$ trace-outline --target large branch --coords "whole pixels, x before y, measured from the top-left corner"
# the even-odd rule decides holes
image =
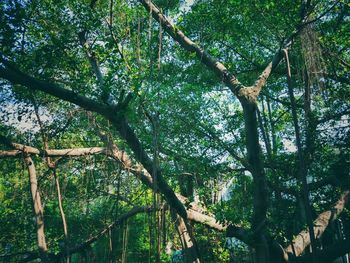
[[[326,229],[329,224],[336,219],[343,210],[347,204],[349,197],[350,191],[345,191],[340,198],[336,203],[331,209],[324,212],[319,215],[314,222],[314,227],[315,239],[319,239],[322,235]],[[310,235],[308,230],[303,230],[293,239],[292,244],[288,246],[285,250],[285,261],[288,262],[289,256],[295,254],[296,257],[300,256],[304,251],[310,244]]]
[[[205,225],[210,228],[214,229],[221,232],[226,232],[227,236],[235,237],[248,244],[252,245],[248,239],[248,235],[247,230],[239,226],[228,223],[222,223],[218,222],[214,216],[209,213],[206,209],[194,202],[189,202],[188,198],[185,197],[177,193],[176,195],[179,201],[186,206],[187,210],[187,218],[195,223],[199,223]],[[105,141],[111,151],[113,158],[122,163],[125,169],[131,172],[146,185],[150,188],[156,191],[158,190],[155,185],[152,177],[150,173],[144,168],[142,164],[132,161],[126,152],[119,150],[118,148],[112,141],[108,136],[100,132],[99,135],[103,141]]]
[[[118,105],[110,106],[98,102],[81,95],[79,95],[72,91],[53,84],[36,79],[22,72],[11,63],[0,56],[0,60],[4,66],[0,65],[0,77],[10,81],[15,84],[20,84],[31,90],[37,91],[38,90],[54,96],[65,101],[67,101],[77,105],[89,111],[95,112],[100,114],[110,121],[117,130],[122,138],[126,141],[128,145],[134,153],[136,160],[140,162],[150,174],[155,174],[157,179],[157,186],[168,203],[178,214],[184,218],[187,218],[186,210],[181,202],[177,198],[174,192],[163,177],[158,169],[154,170],[153,162],[138,139],[134,131],[130,126],[123,114]]]
[[[152,14],[153,18],[161,24],[163,29],[177,42],[187,51],[195,53],[198,59],[219,77],[238,98],[251,100],[255,101],[261,90],[271,73],[277,66],[283,57],[283,54],[279,48],[270,62],[256,80],[253,86],[245,87],[233,74],[229,72],[225,65],[211,55],[189,38],[180,30],[165,16],[162,13],[150,0],[139,0],[148,12]],[[282,46],[283,48],[287,48],[291,45],[292,41],[300,32],[303,26],[300,26],[292,33],[290,37],[285,40]]]
[[[196,44],[183,33],[183,32],[173,25],[167,17],[163,15],[161,11],[149,0],[139,0],[143,5],[148,12],[152,13],[153,18],[159,22],[164,30],[177,42],[186,50],[190,52],[194,52],[199,60],[204,64],[211,70],[218,75],[218,76],[230,89],[230,90],[236,94],[238,94],[239,89],[244,87],[237,79],[234,75],[229,73],[227,68],[219,61],[213,57],[203,49]]]
[[[24,159],[25,163],[26,163],[29,175],[30,189],[32,198],[34,214],[35,214],[37,233],[37,243],[40,257],[43,262],[48,262],[47,253],[47,246],[44,228],[44,222],[43,209],[40,194],[39,192],[37,178],[35,166],[33,161],[29,155],[26,155]]]
[[[333,260],[335,260],[340,257],[341,257],[350,252],[350,244],[349,240],[341,240],[328,247],[316,252],[316,255],[318,262],[326,263],[331,262],[336,262]],[[307,254],[300,257],[296,260],[296,263],[307,263],[311,261],[312,255],[313,254]],[[344,262],[346,261],[341,261]]]
[[[248,244],[249,244],[247,231],[241,227],[228,224],[223,224],[217,221],[215,217],[207,212],[207,210],[194,202],[189,202],[187,198],[179,194],[176,194],[178,199],[186,206],[187,210],[187,218],[195,223],[199,223],[205,225],[210,228],[214,229],[218,231],[223,232],[227,231],[227,236],[235,237]],[[152,189],[156,190],[151,174],[139,163],[134,163],[125,152],[119,150],[113,143],[110,147],[112,148],[113,157],[124,165],[124,168],[131,172],[145,184]],[[229,226],[231,226],[231,230],[229,233],[228,230]]]
[[[16,156],[18,155],[14,153],[16,152],[27,152],[33,154],[39,154],[40,152],[38,149],[33,147],[21,144],[15,143],[14,143],[9,139],[6,137],[2,135],[0,135],[0,143],[12,149],[16,149],[17,150],[1,151],[0,151],[4,156],[5,158],[7,154],[10,158],[12,156]]]
[[[40,150],[33,147],[29,147],[24,145],[18,144],[17,145],[17,146],[21,146],[21,149],[17,150],[10,150],[6,151],[4,150],[0,150],[0,158],[3,157],[17,157],[22,156],[24,151],[25,152],[31,154],[38,154],[39,156],[46,157],[77,157],[89,155],[102,154],[107,154],[107,149],[103,147],[78,148],[68,149],[58,149]]]
[[[117,108],[116,106],[109,106],[88,98],[84,96],[78,94],[74,89],[70,90],[61,87],[55,84],[45,81],[39,80],[28,75],[19,70],[16,66],[0,56],[0,62],[5,65],[2,67],[0,63],[0,77],[9,81],[15,84],[20,84],[32,90],[38,90],[44,92],[53,96],[72,103],[77,105],[87,110],[99,113],[105,116],[113,113],[116,114]]]
[[[108,156],[121,163],[124,169],[130,172],[147,186],[153,190],[156,190],[151,174],[144,168],[142,164],[133,162],[127,153],[121,150],[114,144],[109,141],[107,148],[103,147],[80,148],[70,149],[62,149],[40,150],[34,147],[24,145],[16,143],[11,143],[19,150],[0,151],[0,157],[17,157],[22,156],[24,152],[31,154],[37,154],[41,156],[56,157],[76,157],[90,155],[96,155],[103,154]],[[206,209],[194,202],[189,202],[187,198],[179,194],[175,194],[181,203],[186,205],[187,211],[188,219],[197,223],[203,224],[218,231],[223,232],[227,230],[228,224],[222,224],[217,221],[214,216],[209,214]],[[243,235],[236,235],[231,231],[229,235],[242,239]],[[2,137],[0,134],[0,140]]]
[[[180,30],[161,12],[157,6],[153,4],[151,0],[139,0],[148,12],[152,14],[153,18],[161,24],[163,29],[177,42],[187,51],[195,53],[198,59],[219,77],[238,98],[255,102],[262,89],[265,85],[268,78],[278,65],[283,58],[283,54],[282,49],[286,49],[290,47],[293,41],[306,26],[317,21],[336,5],[335,4],[326,12],[316,19],[306,22],[309,14],[308,13],[302,14],[300,24],[297,25],[289,37],[285,38],[279,49],[275,53],[271,60],[252,86],[245,86],[231,73],[228,70],[222,62],[212,56],[188,37]]]

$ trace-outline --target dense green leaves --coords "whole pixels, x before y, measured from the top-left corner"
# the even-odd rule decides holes
[[[252,223],[254,182],[247,160],[245,120],[240,102],[213,72],[204,65],[194,52],[188,52],[175,42],[137,1],[67,1],[5,1],[0,2],[0,57],[12,62],[22,71],[38,79],[59,85],[104,105],[123,105],[115,115],[119,114],[129,122],[144,150],[175,192],[187,194],[190,200],[205,206],[221,222],[230,222],[249,229]],[[350,182],[349,160],[350,66],[349,4],[345,1],[313,1],[306,18],[302,17],[302,1],[241,1],[237,0],[181,1],[160,0],[154,2],[175,25],[173,30],[182,30],[184,34],[223,64],[246,86],[251,86],[286,40],[296,31],[289,50],[290,65],[297,117],[301,132],[301,150],[304,154],[314,218],[337,199],[341,190],[348,189]],[[282,60],[269,78],[257,101],[261,157],[268,185],[268,215],[265,223],[269,239],[286,246],[305,224],[300,195],[300,163],[297,157],[296,139],[286,75],[287,64]],[[57,163],[57,173],[69,231],[68,246],[73,247],[92,237],[134,206],[149,206],[164,201],[134,177],[130,168],[103,155],[53,158]],[[109,135],[115,144],[134,158],[136,154],[109,120],[41,92],[34,92],[6,81],[5,75],[0,81],[0,134],[16,142],[42,149],[57,149],[105,146],[100,133]],[[172,241],[174,250],[181,248],[170,213],[166,212],[164,223],[160,212],[137,215],[120,224],[86,250],[72,256],[73,263],[93,258],[100,262],[120,262],[123,257],[128,262],[157,262],[157,245],[161,248],[161,262],[170,262],[170,256],[165,253],[166,242]],[[36,251],[35,223],[29,189],[28,177],[22,154],[14,158],[0,158],[0,255]],[[44,156],[34,156],[44,208],[45,231],[50,255],[57,255],[66,249],[54,178]],[[250,262],[248,248],[237,241],[228,246],[225,237],[197,224],[193,230],[204,262]],[[8,145],[2,145],[1,150],[9,150]],[[20,257],[10,258],[15,263]]]

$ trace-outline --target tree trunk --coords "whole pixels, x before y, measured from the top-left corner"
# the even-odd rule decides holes
[[[264,235],[265,229],[267,208],[268,204],[267,185],[260,153],[261,155],[261,151],[259,141],[256,103],[246,99],[241,99],[241,103],[243,107],[245,124],[246,140],[246,145],[248,157],[248,161],[251,167],[251,171],[253,178],[254,196],[252,224],[252,228],[254,235],[256,258],[256,262],[266,263],[269,262],[269,255],[267,243]]]
[[[36,221],[37,229],[37,238],[38,248],[41,260],[41,261],[45,263],[49,261],[47,253],[47,247],[45,235],[44,230],[43,209],[41,201],[40,194],[38,190],[38,186],[35,166],[31,157],[27,155],[26,157],[25,155],[25,162],[27,166],[29,175],[30,183],[30,189],[32,197],[33,204]]]
[[[174,213],[173,218],[175,222],[176,229],[179,235],[184,253],[184,263],[200,263],[200,256],[196,241],[192,232],[191,226],[186,218],[185,220],[179,216],[175,216]],[[187,198],[193,199],[193,179],[192,175],[188,175],[182,174],[180,177],[180,181],[183,183],[180,183],[180,192]],[[182,200],[179,198],[178,196],[179,200]]]
[[[176,229],[179,235],[183,251],[184,251],[184,262],[187,263],[200,263],[201,261],[200,262],[199,252],[195,241],[191,232],[190,227],[183,218],[173,213],[173,218],[175,222]]]

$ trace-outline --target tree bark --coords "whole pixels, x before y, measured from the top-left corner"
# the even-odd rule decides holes
[[[36,148],[19,144],[14,144],[21,149],[17,150],[0,151],[0,157],[17,157],[22,155],[23,153],[23,149],[28,153],[33,154],[37,154],[43,157],[77,157],[89,155],[100,154],[107,154],[107,148],[103,147],[78,148],[68,149],[56,149],[40,150]]]
[[[180,238],[181,243],[183,252],[184,252],[184,262],[187,263],[200,263],[200,257],[198,249],[195,241],[193,238],[193,234],[191,233],[190,226],[186,223],[184,219],[177,215],[173,213],[172,215],[173,219],[175,222],[176,229]]]
[[[187,219],[185,220],[179,216],[178,216],[173,213],[172,217],[175,222],[175,226],[181,241],[183,252],[184,250],[184,263],[199,263],[201,262],[199,250],[195,239],[192,231],[192,227],[189,223]],[[192,178],[187,178],[187,180],[183,180],[181,185],[180,183],[180,192],[187,198],[192,198],[193,192],[193,188],[191,192],[189,187],[188,180],[192,180]],[[191,175],[187,175],[186,177],[191,177]]]
[[[152,177],[146,169],[139,163],[132,161],[128,154],[124,151],[120,150],[116,145],[109,141],[109,145],[107,148],[103,147],[80,148],[74,149],[54,149],[46,151],[47,156],[63,157],[68,156],[80,156],[101,154],[105,154],[122,164],[125,170],[130,172],[145,185],[151,189],[155,190]],[[183,204],[187,206],[188,219],[194,222],[205,225],[218,231],[223,232],[227,230],[228,224],[223,224],[218,222],[213,215],[209,214],[206,209],[193,202],[190,203],[188,199],[180,194],[176,194],[179,201]],[[36,148],[24,145],[16,144],[19,145],[19,149],[25,149],[25,151],[29,150],[29,153],[36,153],[43,157],[43,152]],[[244,242],[248,241],[243,237],[247,234],[245,230],[236,225],[235,226],[237,229],[236,233],[240,232],[245,234],[244,235],[236,234],[229,234],[233,237],[236,237]],[[0,157],[7,157],[9,156],[8,152],[13,152],[11,151],[0,151]],[[23,150],[15,150],[17,157],[19,153],[23,154]],[[108,138],[102,138],[102,140],[108,142]],[[49,153],[55,153],[52,155]]]
[[[340,198],[332,208],[320,214],[313,223],[314,227],[313,228],[315,235],[315,239],[319,239],[322,235],[326,229],[328,225],[338,217],[348,203],[350,191],[345,191]],[[285,252],[284,259],[285,257],[285,262],[289,262],[289,258],[295,253],[296,257],[300,256],[311,243],[309,230],[303,230],[293,239],[292,244],[285,248]]]
[[[253,184],[254,194],[253,205],[252,230],[254,234],[254,238],[256,243],[255,247],[256,257],[256,262],[269,262],[269,250],[265,238],[265,228],[268,203],[268,193],[266,180],[263,165],[261,158],[261,151],[259,141],[257,117],[257,107],[255,103],[247,99],[243,100],[241,99],[244,114],[247,152],[248,156],[248,161],[250,165],[253,178]]]
[[[49,261],[47,253],[47,247],[44,229],[43,209],[41,201],[40,192],[39,194],[37,179],[35,166],[33,161],[29,155],[26,155],[24,159],[28,169],[30,184],[30,190],[31,192],[34,211],[36,221],[37,231],[37,241],[39,253],[41,261],[45,263]]]
[[[32,90],[39,90],[61,99],[75,104],[87,110],[101,114],[103,116],[110,121],[119,133],[122,139],[124,139],[133,152],[137,161],[141,163],[150,174],[156,174],[158,180],[157,185],[161,193],[174,210],[185,219],[187,217],[186,210],[181,202],[177,198],[174,192],[162,175],[160,170],[153,171],[153,162],[138,139],[133,129],[132,129],[124,116],[122,111],[124,104],[120,105],[114,105],[110,106],[96,101],[80,95],[72,91],[44,81],[38,80],[22,72],[4,59],[0,57],[0,61],[7,67],[0,67],[0,77],[4,78],[14,83],[20,84]]]

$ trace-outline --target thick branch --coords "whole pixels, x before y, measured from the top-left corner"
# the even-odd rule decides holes
[[[315,235],[315,239],[320,238],[329,224],[336,219],[343,210],[347,204],[349,197],[350,191],[345,191],[335,205],[331,209],[321,213],[313,223],[314,227],[313,227]],[[288,246],[285,250],[286,254],[286,261],[288,261],[288,254],[291,255],[295,253],[295,256],[299,257],[310,244],[310,235],[308,230],[303,230],[293,239],[292,244]],[[294,252],[293,251],[294,248]]]
[[[0,67],[0,77],[8,80],[14,83],[23,85],[32,90],[39,90],[66,101],[71,102],[87,110],[101,114],[102,116],[111,121],[113,125],[118,131],[120,135],[127,143],[135,155],[136,160],[140,162],[150,174],[155,174],[158,179],[158,187],[168,203],[178,214],[184,218],[187,217],[185,209],[182,204],[177,198],[174,192],[162,176],[160,170],[153,171],[153,163],[133,130],[125,118],[118,109],[118,106],[106,106],[106,105],[77,94],[72,91],[62,88],[56,85],[38,80],[22,72],[16,68],[10,63],[2,58],[0,59],[6,67]]]
[[[0,77],[5,79],[15,84],[20,84],[32,90],[39,90],[48,94],[52,95],[65,101],[67,101],[77,105],[87,110],[99,113],[105,116],[112,114],[116,114],[117,106],[108,106],[86,97],[79,94],[73,90],[66,89],[54,84],[34,78],[26,74],[21,71],[11,63],[4,59],[5,58],[0,57],[0,61],[6,66],[4,67],[0,65]]]
[[[70,149],[58,149],[40,150],[36,148],[19,144],[17,144],[19,150],[0,151],[0,158],[3,157],[17,157],[23,154],[23,152],[29,153],[32,154],[37,154],[44,157],[76,157],[89,155],[102,154],[107,154],[107,149],[103,147],[78,148]]]
[[[30,156],[26,155],[24,159],[25,163],[26,163],[29,175],[30,189],[32,197],[33,207],[36,221],[37,231],[37,243],[40,256],[42,262],[48,262],[47,247],[44,229],[43,209],[41,201],[40,192],[39,194],[37,179],[35,166],[33,161]]]
[[[211,70],[218,75],[234,94],[237,94],[238,90],[244,87],[236,78],[233,74],[230,74],[225,66],[220,62],[209,54],[203,49],[196,44],[190,39],[180,30],[172,24],[152,2],[148,0],[139,0],[143,5],[148,12],[152,13],[153,18],[159,22],[164,30],[177,42],[187,51],[196,53],[197,58]]]
[[[260,75],[253,86],[249,87],[245,87],[233,74],[229,73],[227,68],[223,64],[200,47],[189,38],[180,30],[170,22],[150,0],[138,0],[142,3],[146,10],[152,14],[153,18],[159,22],[167,33],[187,51],[196,53],[197,58],[218,76],[238,98],[244,98],[255,101],[261,90],[271,73],[277,66],[282,59],[283,55],[280,48],[275,54],[271,61]],[[293,32],[291,36],[284,41],[283,47],[287,48],[291,45],[292,41],[300,32],[303,26],[301,26]]]
[[[0,135],[0,143],[13,149],[17,149],[16,150],[2,151],[0,151],[1,154],[11,156],[16,156],[18,151],[19,153],[25,152],[33,154],[39,154],[40,152],[38,149],[33,147],[21,144],[15,143],[14,143],[6,137],[2,135]]]
[[[271,73],[277,66],[283,57],[282,47],[283,49],[289,48],[296,36],[298,36],[304,27],[308,24],[304,22],[308,14],[303,14],[300,25],[299,24],[289,37],[285,39],[281,46],[274,55],[271,61],[260,75],[253,86],[246,87],[232,74],[228,70],[219,60],[213,57],[189,38],[180,30],[168,20],[157,7],[153,4],[151,0],[139,0],[148,12],[152,14],[153,18],[161,24],[162,28],[177,42],[186,50],[190,52],[194,52],[199,60],[218,76],[238,98],[245,99],[255,102],[262,89],[265,85],[267,80]],[[311,23],[318,20],[314,20],[309,23]]]
[[[332,262],[338,258],[345,255],[345,254],[350,252],[350,244],[349,240],[341,240],[326,248],[322,250],[316,252],[316,257],[317,255],[318,262],[329,263],[327,262]],[[307,254],[295,260],[298,263],[306,263],[310,262],[312,256],[311,254]]]
[[[139,163],[133,161],[126,152],[119,149],[116,145],[109,141],[108,141],[108,148],[99,147],[68,149],[53,149],[45,151],[40,151],[39,149],[29,146],[18,144],[17,143],[18,149],[24,149],[27,153],[38,154],[44,156],[56,157],[73,156],[80,156],[104,154],[114,159],[122,164],[124,169],[132,173],[150,189],[154,190],[155,188],[151,174]],[[211,228],[221,232],[226,231],[227,225],[218,223],[213,215],[208,215],[206,210],[194,202],[190,203],[187,198],[179,194],[175,194],[182,204],[186,204],[188,207],[187,212],[189,220],[206,225]],[[0,157],[16,156],[20,156],[23,154],[23,150],[13,150],[15,151],[0,151]],[[105,140],[108,138],[101,137]],[[17,155],[10,154],[12,152]]]

